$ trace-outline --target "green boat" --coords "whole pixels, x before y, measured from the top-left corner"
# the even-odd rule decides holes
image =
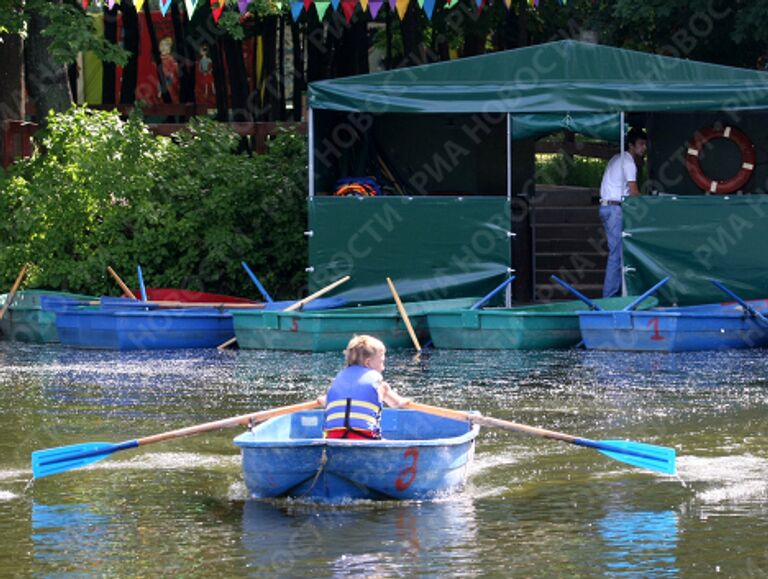
[[[232,310],[236,338],[239,346],[246,349],[286,350],[315,352],[343,351],[354,334],[370,334],[382,340],[388,349],[406,348],[412,345],[407,329],[394,304],[298,312],[269,311],[261,310]],[[478,301],[477,297],[403,303],[416,334],[423,345],[429,336],[426,318],[427,313],[434,310],[449,311],[453,309],[466,309]]]
[[[572,301],[506,308],[448,310],[432,311],[427,316],[429,330],[434,347],[448,349],[474,349],[529,350],[570,348],[578,344],[581,339],[578,312],[590,309],[581,301]],[[592,300],[596,305],[605,310],[620,310],[635,300],[636,296],[608,298]],[[639,309],[651,308],[658,303],[655,297],[645,298]]]
[[[43,309],[41,303],[44,298],[59,302],[72,301],[86,301],[99,299],[92,296],[55,291],[39,290],[24,290],[16,292],[11,304],[0,323],[0,334],[4,339],[36,343],[54,343],[59,342],[56,326],[56,312]],[[9,294],[1,294],[0,299],[0,310],[4,307]]]

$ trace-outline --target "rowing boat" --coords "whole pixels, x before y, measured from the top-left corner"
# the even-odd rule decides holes
[[[383,440],[324,439],[322,433],[323,410],[313,410],[284,415],[267,421],[235,438],[234,442],[242,451],[242,463],[246,487],[253,498],[293,497],[321,502],[336,503],[359,499],[378,500],[417,500],[434,498],[460,490],[465,483],[474,453],[474,443],[480,427],[464,422],[411,410],[384,409],[381,422]]]
[[[51,311],[45,310],[42,304],[46,300],[55,300],[61,303],[75,303],[95,299],[91,296],[58,291],[38,290],[23,290],[16,293],[0,324],[0,333],[6,339],[36,343],[54,343],[59,342],[59,337],[57,332],[55,314]],[[3,308],[9,294],[2,294],[0,298],[0,308]]]

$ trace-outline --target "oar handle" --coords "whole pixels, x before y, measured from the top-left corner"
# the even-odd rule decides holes
[[[115,280],[125,295],[132,299],[137,300],[137,297],[133,293],[114,270],[109,266],[106,267],[107,271]]]
[[[0,312],[0,320],[3,319],[13,300],[20,284],[28,269],[28,265],[24,264],[21,269],[8,294],[7,294],[5,302],[1,311]]]
[[[471,310],[479,309],[481,307],[500,292],[510,284],[514,280],[516,276],[513,275],[506,279],[498,286],[477,302],[470,307]]]
[[[422,404],[414,402],[410,402],[407,407],[413,409],[432,414],[461,421],[469,421],[474,424],[518,432],[540,437],[574,443],[578,438],[567,434],[499,419],[461,411]]]
[[[237,338],[236,336],[232,338],[231,338],[219,345],[217,347],[218,350],[223,350],[233,345],[237,342]]]
[[[588,305],[592,310],[597,311],[602,311],[602,308],[596,304],[586,296],[577,290],[569,284],[560,278],[555,275],[551,275],[550,278],[557,283],[570,292],[576,297]]]
[[[283,310],[283,311],[288,312],[297,310],[301,308],[306,304],[334,289],[338,286],[348,281],[351,277],[347,275],[317,291],[309,296],[300,300]]]
[[[247,264],[245,261],[241,261],[241,265],[244,269],[259,291],[268,304],[274,301],[270,295]]]
[[[660,281],[644,293],[638,297],[629,304],[623,308],[623,311],[631,311],[643,301],[657,291],[661,287],[668,282],[671,276],[667,276]]]
[[[404,307],[397,291],[391,279],[387,276],[386,280],[394,299],[399,313],[405,325],[411,339],[417,352],[421,353],[422,348],[413,328],[408,315]]]
[[[252,413],[179,429],[149,436],[137,439],[138,446],[143,446],[167,440],[179,438],[235,426],[240,425],[245,426],[252,422],[259,422],[267,420],[271,418],[304,410],[308,410],[320,407],[320,403],[316,400]]]
[[[762,322],[768,324],[768,318],[758,311],[752,306],[718,280],[714,279],[710,279],[710,282],[733,299],[753,316],[757,318]]]

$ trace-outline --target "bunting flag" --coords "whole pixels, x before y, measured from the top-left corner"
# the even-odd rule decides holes
[[[137,13],[140,13],[143,7],[145,0],[134,0],[135,10],[136,8]]]
[[[107,5],[108,9],[113,9],[116,2],[116,0],[108,0]]]
[[[455,7],[459,2],[459,0],[447,0],[445,6],[446,9],[449,9]]]
[[[484,0],[475,0],[476,7],[479,9],[482,9],[482,5],[484,2]]]
[[[347,23],[350,23],[356,7],[357,5],[357,0],[341,0],[342,11],[343,11]]]
[[[396,8],[396,4],[397,0],[388,0],[389,7],[393,12]]]
[[[294,22],[298,20],[304,8],[304,4],[301,0],[292,2],[290,7],[292,18]]]
[[[308,14],[313,2],[313,1],[314,0],[303,0],[304,11],[305,10]]]
[[[197,6],[198,0],[185,0],[185,4],[188,18],[191,19],[194,12]],[[138,12],[138,7],[137,10]]]
[[[251,0],[238,0],[238,8],[241,15],[245,14],[247,10],[249,3],[250,5]]]
[[[212,13],[214,22],[218,23],[225,6],[227,0],[210,0]]]
[[[410,0],[396,0],[396,8],[401,21],[403,20],[407,11]]]
[[[435,6],[435,0],[423,0],[423,9],[429,21],[431,21],[433,14]]]
[[[511,7],[512,0],[504,0],[505,5],[508,11],[509,9],[510,11]]]
[[[375,20],[383,4],[383,0],[368,0],[370,14],[372,19]]]
[[[159,3],[162,16],[165,17],[167,14],[168,10],[170,7],[172,0],[159,0]]]
[[[340,0],[331,0],[331,3],[335,11],[336,10],[338,9],[340,4]]]
[[[319,21],[322,21],[324,17],[326,12],[330,6],[330,1],[325,0],[319,1],[321,0],[315,0],[314,4],[317,11]]]
[[[84,10],[86,10],[88,6],[88,0],[82,0],[82,6]]]
[[[368,10],[368,8],[369,0],[360,0],[361,11],[364,12]]]

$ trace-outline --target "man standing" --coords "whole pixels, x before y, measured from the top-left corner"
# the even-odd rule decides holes
[[[622,282],[622,199],[629,195],[637,196],[641,195],[637,183],[637,162],[641,160],[647,151],[647,135],[643,130],[634,128],[627,134],[627,150],[614,156],[608,163],[602,179],[600,191],[600,217],[604,227],[608,244],[608,252],[603,291],[603,297],[611,297],[620,295]]]

